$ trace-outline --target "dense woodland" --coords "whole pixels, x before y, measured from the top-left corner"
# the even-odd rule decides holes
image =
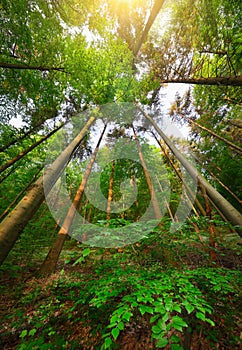
[[[0,246],[1,316],[0,349],[110,349],[143,350],[160,348],[174,350],[241,349],[241,276],[242,216],[241,212],[242,154],[242,74],[242,0],[31,0],[0,0],[1,25],[0,30],[0,180],[1,191],[0,212]],[[168,97],[170,91],[175,91],[172,98]]]

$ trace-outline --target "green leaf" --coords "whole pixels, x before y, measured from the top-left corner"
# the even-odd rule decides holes
[[[181,340],[178,336],[174,335],[172,335],[170,339],[171,339],[172,342],[177,343],[181,341]]]
[[[196,312],[196,316],[197,318],[203,320],[201,321],[205,321],[206,318],[204,313],[198,312]]]
[[[152,332],[155,334],[161,334],[159,333],[163,332],[162,327],[161,329],[158,325],[154,325],[153,327],[152,325]]]
[[[176,329],[180,331],[182,331],[183,326],[184,327],[188,327],[187,323],[180,317],[179,316],[176,316],[172,317],[172,326]]]
[[[173,310],[178,312],[181,313],[181,308],[178,304],[174,304],[173,306]]]
[[[36,335],[34,334],[38,331],[35,329],[31,329],[29,332],[29,336],[31,336]]]
[[[172,307],[172,299],[170,298],[165,298],[165,307],[166,311],[170,311]]]
[[[113,342],[111,338],[109,337],[108,336],[105,340],[104,345],[105,349],[111,348],[110,347]]]
[[[130,319],[133,314],[132,313],[127,311],[128,312],[126,312],[122,315],[122,319],[128,322],[129,322]]]
[[[161,315],[156,315],[152,317],[151,316],[150,323],[152,323],[157,320],[160,316]]]
[[[29,333],[28,332],[27,330],[23,330],[20,335],[20,339],[21,338],[27,337],[25,336]]]
[[[83,256],[81,257],[74,262],[73,265],[74,266],[78,265],[80,263],[84,262],[84,257]]]
[[[168,344],[168,340],[165,338],[162,338],[158,339],[156,346],[158,348],[163,348]]]
[[[121,320],[121,322],[119,322],[117,326],[119,329],[120,330],[124,330],[124,324]]]
[[[215,323],[210,319],[206,318],[205,321],[209,323],[213,326],[215,326]]]
[[[112,334],[112,335],[114,338],[116,340],[120,333],[120,330],[118,328],[114,328],[114,330],[113,328],[111,332]]]
[[[166,312],[166,310],[163,305],[160,305],[155,307],[155,312],[162,314],[165,314]]]
[[[115,315],[111,317],[110,323],[113,324],[118,323],[116,322],[120,321],[120,317],[117,315]]]
[[[163,317],[162,315],[162,323],[167,322],[170,316],[170,315],[167,311],[164,315]]]
[[[152,314],[153,314],[153,308],[149,306],[144,305],[140,305],[139,307],[142,317],[146,312]]]
[[[84,251],[82,253],[83,257],[85,257],[91,253],[91,252],[90,248],[88,248],[84,249]]]
[[[188,313],[189,314],[194,311],[194,309],[193,304],[192,306],[189,302],[185,301],[181,304],[183,304],[186,309],[186,310]]]

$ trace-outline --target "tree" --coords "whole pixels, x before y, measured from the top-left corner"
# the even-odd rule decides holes
[[[94,121],[95,117],[91,116],[86,124],[78,135],[63,152],[52,164],[46,171],[44,175],[39,178],[25,196],[5,219],[0,223],[0,263],[2,263],[15,243],[27,223],[33,216],[43,201],[46,195],[50,190],[60,175],[70,158],[73,152],[77,147],[79,145],[88,129]],[[43,185],[43,179],[45,184],[45,189]]]
[[[234,0],[232,4],[226,0],[201,1],[193,0],[184,0],[186,1],[172,3],[171,23],[164,35],[161,37],[150,37],[149,41],[143,50],[143,54],[155,77],[162,83],[181,83],[226,86],[228,85],[241,86],[240,61],[240,35],[241,17],[237,14],[241,12],[241,4]]]
[[[191,126],[194,129],[198,128],[206,132],[209,136],[211,135],[216,138],[223,141],[226,145],[230,146],[233,151],[237,151],[240,154],[242,154],[242,148],[237,145],[233,143],[229,140],[211,130],[204,126],[199,124],[195,121],[196,116],[193,115],[192,110],[192,108],[191,93],[189,89],[184,96],[184,100],[182,103],[180,96],[176,96],[176,102],[172,105],[170,109],[170,113],[171,117],[175,120],[183,121],[184,120],[188,122]],[[188,116],[191,115],[190,117]]]
[[[170,141],[167,137],[161,130],[154,121],[144,110],[140,108],[140,109],[143,114],[149,121],[171,150],[176,157],[186,169],[190,175],[195,181],[197,180],[203,185],[206,190],[208,195],[211,199],[217,206],[231,223],[231,224],[235,226],[239,226],[238,231],[237,229],[238,234],[242,237],[241,229],[240,226],[242,226],[242,217],[240,213],[221,195],[210,185],[186,159]]]
[[[212,0],[210,5],[209,1],[185,0],[171,5],[171,24],[164,35],[152,35],[149,31],[164,4],[163,0],[123,2],[104,1],[100,0],[94,4],[85,0],[80,3],[76,0],[72,3],[59,0],[46,1],[40,0],[15,2],[8,0],[0,6],[3,11],[3,25],[1,29],[2,48],[1,55],[2,68],[0,70],[2,81],[0,88],[0,101],[9,115],[3,117],[4,122],[9,121],[14,114],[20,114],[27,123],[27,131],[37,125],[40,118],[42,122],[49,118],[63,117],[74,111],[115,101],[117,106],[121,101],[129,102],[134,101],[155,103],[152,107],[157,108],[157,102],[148,97],[161,91],[163,83],[182,82],[197,85],[194,89],[194,106],[198,108],[201,101],[202,111],[196,123],[204,129],[199,134],[203,138],[204,132],[210,131],[211,137],[216,137],[216,144],[223,153],[223,163],[231,156],[231,151],[221,145],[223,131],[218,121],[226,113],[226,119],[235,119],[240,103],[235,91],[241,86],[239,45],[240,39],[238,31],[241,26],[241,20],[238,15],[241,5],[234,1],[230,7],[229,0]],[[202,178],[208,195],[231,222],[237,224],[241,221],[235,219],[238,213]],[[17,219],[5,218],[9,231],[13,233],[13,224],[22,220],[24,226],[32,214],[28,205],[26,219],[22,215],[23,202],[21,201],[17,210]],[[43,193],[40,183],[36,184],[36,198],[30,198],[35,212],[43,198]],[[192,175],[196,178],[195,170],[180,156],[166,137],[162,134],[178,159],[182,159]],[[206,138],[204,144],[200,146],[201,154],[209,155],[216,150],[209,150],[209,144]],[[238,132],[229,141],[230,145],[238,143]],[[12,233],[14,242],[22,228],[17,228],[16,234]],[[58,167],[54,171],[56,180],[60,171]],[[75,23],[78,27],[75,32],[71,25]],[[16,130],[9,131],[15,139]],[[49,43],[49,49],[46,48],[46,39]],[[193,124],[193,131],[199,126]],[[88,27],[88,34],[83,30]],[[235,100],[236,106],[231,107]],[[74,130],[76,125],[72,120]],[[238,161],[233,157],[233,163]]]
[[[158,200],[152,183],[143,155],[137,136],[134,128],[132,124],[133,134],[134,132],[134,138],[136,142],[137,147],[139,156],[143,169],[145,177],[149,191],[152,203],[154,214],[155,219],[160,220],[162,216],[161,213]]]
[[[68,212],[58,233],[56,239],[45,260],[40,269],[39,274],[42,275],[50,274],[55,271],[57,262],[65,241],[65,240],[75,216],[78,207],[82,198],[83,193],[94,163],[97,154],[103,137],[106,130],[107,124],[106,124],[102,132],[95,149],[88,165],[85,172],[81,183],[77,191],[74,199],[71,206],[68,211]]]

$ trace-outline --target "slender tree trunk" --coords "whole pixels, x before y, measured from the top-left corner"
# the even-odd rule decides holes
[[[166,201],[166,198],[165,201],[165,205],[166,207],[169,215],[173,223],[174,221],[175,223],[175,220],[171,210],[170,207],[169,203]],[[156,176],[156,181],[157,181],[159,186],[161,190],[162,192],[163,190],[162,186],[158,178],[158,176]]]
[[[35,148],[45,141],[49,138],[64,126],[66,124],[61,124],[60,126],[53,130],[48,134],[42,138],[38,141],[33,144],[22,152],[20,153],[16,156],[0,167],[0,173],[7,169],[7,168],[11,166],[20,159],[30,152]]]
[[[177,175],[180,179],[184,185],[190,196],[194,201],[201,214],[204,216],[206,216],[206,212],[199,201],[196,197],[196,196],[193,192],[190,187],[185,180],[180,172],[181,171],[179,171],[166,150],[162,145],[161,143],[157,138],[153,132],[153,135],[160,146],[164,154],[172,167]]]
[[[181,153],[169,139],[161,130],[151,117],[140,107],[138,107],[143,114],[152,125],[158,133],[163,139],[172,152],[186,169],[192,178],[196,181],[200,181],[205,188],[209,197],[217,206],[223,213],[231,224],[235,226],[240,226],[236,231],[242,238],[242,216],[237,209],[236,209],[217,191],[211,186],[197,170]]]
[[[137,185],[134,172],[132,168],[132,171],[131,180],[134,191],[134,193],[137,193]],[[135,204],[136,208],[140,207],[139,206],[138,198],[136,195]],[[137,218],[136,216],[136,221],[139,221],[140,217],[140,214],[138,214]]]
[[[208,85],[227,86],[242,86],[242,76],[236,76],[232,77],[218,77],[198,78],[182,78],[166,79],[162,79],[161,77],[160,83],[178,83],[189,84]]]
[[[161,220],[162,216],[160,209],[158,200],[153,187],[148,171],[142,152],[141,147],[140,145],[136,134],[133,125],[132,126],[133,131],[134,135],[134,138],[136,142],[137,147],[139,156],[146,180],[150,195],[154,213],[155,219],[160,220]],[[163,254],[164,260],[164,261],[173,266],[175,266],[176,262],[172,258],[169,250],[162,246],[161,249]],[[161,222],[157,225],[165,231],[165,229],[161,223]]]
[[[57,235],[56,239],[39,271],[39,275],[49,275],[55,271],[57,262],[65,241],[67,235],[69,231],[75,216],[77,207],[78,207],[82,197],[84,190],[92,169],[97,154],[99,149],[100,144],[106,129],[107,125],[106,124],[101,135],[99,139],[96,147],[89,163],[87,167],[80,186],[70,207],[62,225]]]
[[[145,27],[140,38],[136,44],[133,50],[134,56],[137,56],[138,52],[139,52],[142,45],[145,41],[152,26],[163,5],[165,1],[166,0],[155,0],[154,4],[147,22]]]
[[[187,120],[190,124],[194,125],[212,135],[217,138],[221,140],[228,145],[233,149],[242,154],[242,148],[226,139],[223,137],[217,134],[211,130],[203,126],[202,126],[194,121],[190,118],[187,117],[182,113],[183,118]]]
[[[151,198],[153,208],[155,217],[156,219],[160,220],[162,216],[157,198],[152,184],[148,171],[142,152],[137,136],[134,128],[132,124],[133,134],[134,132],[134,138],[136,142],[137,147],[139,156],[146,180],[149,191]]]
[[[23,198],[12,211],[0,224],[0,264],[4,261],[10,251],[26,225],[33,216],[40,206],[44,199],[51,189],[70,160],[70,158],[75,150],[81,142],[87,131],[94,121],[96,117],[92,116],[75,139],[71,143],[43,174],[34,184]],[[45,188],[43,182],[44,180]]]
[[[88,222],[87,215],[87,206],[89,202],[89,200],[87,199],[84,205],[83,220],[83,226],[87,220]],[[87,240],[87,234],[85,231],[82,235],[81,240],[81,242],[86,242]],[[82,206],[82,204],[79,204],[81,205],[77,208],[81,210]],[[90,213],[90,209],[91,209],[90,207],[89,211]],[[89,216],[89,213],[88,214]]]
[[[14,207],[14,206],[22,196],[29,188],[36,179],[40,172],[42,171],[43,167],[41,167],[33,177],[29,183],[21,190],[17,196],[9,205],[1,215],[0,217],[0,221],[6,216],[12,207]]]
[[[209,201],[205,187],[200,182],[200,186],[202,190],[203,196],[205,201],[206,215],[209,221],[209,228],[208,226],[209,232],[209,251],[210,261],[212,262],[216,262],[217,260],[215,250],[216,246],[214,238],[215,238],[215,235],[216,229],[214,225],[211,220],[212,220],[212,215],[211,208],[209,204]]]
[[[115,162],[113,159],[112,163],[111,174],[109,184],[108,198],[107,205],[107,213],[106,220],[109,221],[111,216],[111,207],[113,196],[113,186],[114,178],[115,166]],[[106,224],[109,225],[109,223]]]
[[[87,220],[90,224],[91,222],[91,218],[92,210],[92,206],[91,206],[88,213]]]

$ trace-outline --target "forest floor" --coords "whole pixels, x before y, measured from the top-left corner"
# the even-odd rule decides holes
[[[46,277],[37,277],[37,273],[42,261],[40,257],[47,253],[47,247],[36,254],[31,253],[23,255],[21,245],[8,258],[1,269],[0,282],[1,289],[0,300],[1,307],[0,312],[1,325],[0,336],[0,349],[8,350],[13,349],[107,349],[144,350],[160,348],[176,350],[183,349],[197,350],[216,349],[226,350],[241,349],[241,301],[240,297],[242,261],[238,239],[232,239],[228,247],[218,246],[216,250],[216,263],[211,264],[206,250],[202,244],[189,241],[185,244],[173,245],[169,251],[169,258],[164,252],[164,247],[157,243],[157,239],[152,242],[143,242],[121,249],[97,249],[91,248],[83,255],[85,247],[72,240],[68,240],[59,260],[56,273]],[[160,321],[156,324],[152,317],[159,319],[159,311],[163,318],[160,334],[157,330]],[[163,313],[157,309],[157,303],[162,300],[165,308]],[[175,325],[175,319],[180,321],[180,325]],[[205,315],[210,313],[208,322]]]

